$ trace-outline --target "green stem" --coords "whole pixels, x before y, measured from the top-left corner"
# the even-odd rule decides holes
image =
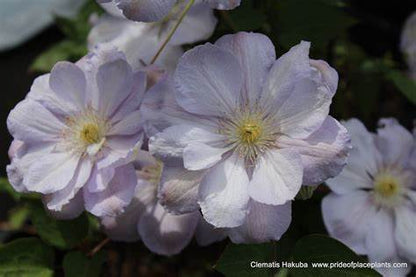
[[[177,22],[169,33],[167,37],[155,55],[152,59],[150,63],[150,64],[154,64],[155,62],[163,51],[166,46],[169,42],[172,37],[176,31],[186,15],[193,4],[194,4],[195,0],[190,0],[185,7],[180,17]]]

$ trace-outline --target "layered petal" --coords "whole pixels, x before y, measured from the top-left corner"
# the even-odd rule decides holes
[[[320,128],[304,140],[294,139],[283,136],[277,139],[277,144],[279,147],[286,148],[296,151],[301,155],[302,163],[304,168],[303,179],[303,185],[318,185],[329,178],[337,176],[342,170],[346,164],[348,153],[351,147],[350,144],[350,138],[346,129],[337,121],[333,117],[328,116]]]
[[[413,263],[416,263],[416,249],[415,245],[416,237],[416,213],[414,207],[406,206],[402,206],[395,209],[395,222],[394,239],[397,245],[399,255],[409,260]]]
[[[287,149],[281,149],[268,151],[258,158],[249,187],[248,191],[251,198],[258,202],[270,205],[281,205],[294,198],[300,189],[302,184],[303,172],[303,168],[301,158],[297,152]]]
[[[200,200],[199,202],[204,219],[209,223],[217,227],[237,227],[243,223],[247,213],[247,207],[249,199],[248,190],[249,179],[244,166],[244,161],[235,154],[212,167],[202,181],[200,186],[199,195]]]
[[[273,44],[268,37],[262,34],[241,32],[236,34],[223,36],[214,44],[217,46],[233,54],[239,61],[243,74],[244,83],[242,92],[245,100],[252,108],[259,102],[264,83],[271,68],[276,59],[275,49]]]
[[[291,202],[289,201],[282,205],[273,206],[264,204],[251,200],[249,206],[249,213],[244,224],[236,228],[229,229],[229,236],[232,242],[237,243],[262,243],[275,240],[275,241],[279,240],[289,227],[291,220]]]
[[[167,16],[169,12],[172,8],[176,1],[174,0],[157,0],[159,1],[151,0],[115,0],[118,7],[122,10],[125,17],[132,20],[139,21],[147,22],[158,21]]]
[[[176,98],[179,104],[186,110],[195,114],[216,116],[226,112],[230,113],[234,111],[237,106],[240,99],[240,92],[243,85],[243,76],[241,68],[237,59],[230,53],[214,45],[208,43],[201,46],[197,46],[183,55],[178,64],[175,74],[175,82],[177,90],[176,94]]]
[[[368,223],[376,216],[376,208],[373,204],[369,194],[364,191],[354,191],[347,194],[339,195],[332,193],[325,197],[322,201],[322,212],[324,223],[329,234],[347,245],[359,254],[367,254],[365,242],[369,229]]]
[[[223,240],[227,237],[228,234],[227,229],[223,228],[217,228],[214,226],[208,223],[201,217],[196,230],[195,237],[198,244],[198,245],[202,246],[206,246],[213,243]]]
[[[193,236],[200,217],[198,212],[191,213],[183,215],[175,215],[169,214],[161,205],[157,204],[155,206],[149,207],[147,211],[140,219],[138,226],[138,231],[144,244],[153,252],[163,255],[173,255],[179,253],[191,240]]]
[[[88,190],[84,190],[84,194],[85,208],[90,212],[98,217],[111,216],[115,216],[123,212],[125,207],[129,205],[134,196],[134,192],[137,185],[137,177],[133,165],[130,164],[116,168],[114,176],[105,190],[98,192],[92,193]]]
[[[308,56],[310,43],[306,42],[301,42],[300,44],[293,47],[275,62],[270,72],[266,83],[264,87],[262,102],[268,113],[273,114],[277,121],[276,126],[280,132],[294,138],[306,138],[320,127],[328,115],[329,107],[336,90],[338,79],[336,71],[323,61],[311,61]]]

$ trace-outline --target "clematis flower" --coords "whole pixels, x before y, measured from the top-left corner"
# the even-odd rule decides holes
[[[101,223],[105,232],[114,240],[123,241],[136,241],[141,239],[146,246],[153,252],[163,255],[173,255],[179,253],[191,240],[194,236],[195,232],[198,232],[197,239],[198,243],[202,245],[206,245],[224,238],[224,234],[215,230],[204,221],[198,211],[180,215],[171,214],[158,202],[157,195],[158,187],[159,183],[168,180],[171,182],[177,180],[180,175],[183,181],[178,185],[184,185],[195,180],[195,174],[186,172],[180,164],[176,166],[172,165],[166,166],[146,152],[142,152],[139,159],[134,162],[134,164],[139,185],[136,188],[133,201],[126,209],[125,212],[115,217],[108,216],[101,219]]]
[[[413,12],[406,21],[403,28],[401,36],[401,43],[400,47],[402,52],[405,56],[409,69],[410,76],[416,81],[416,12]]]
[[[326,182],[333,192],[324,198],[322,204],[322,211],[325,224],[329,234],[345,243],[359,254],[368,255],[370,261],[379,262],[407,262],[416,263],[416,148],[415,137],[403,127],[394,119],[382,119],[377,134],[370,133],[358,119],[352,119],[344,123],[351,135],[353,147],[347,165],[340,175]],[[386,276],[405,276],[410,267],[406,268],[383,269],[382,273]]]
[[[166,38],[169,32],[176,23],[179,17],[183,5],[177,5],[169,14],[166,20],[160,22],[148,23],[130,21],[121,16],[121,12],[108,4],[103,4],[110,15],[104,15],[95,23],[89,35],[88,40],[89,48],[92,49],[98,44],[110,45],[124,52],[130,64],[135,68],[143,67],[144,64],[149,64],[152,58],[156,53]],[[164,67],[172,71],[176,65],[178,58],[184,53],[180,45],[192,43],[209,38],[213,32],[217,22],[212,10],[206,4],[200,3],[194,5],[190,10],[173,36],[157,61],[156,64]]]
[[[161,20],[166,17],[176,4],[184,4],[184,0],[97,0],[97,3],[104,4],[108,3],[121,10],[124,16],[130,20],[148,22],[152,22]],[[196,0],[196,3],[207,3],[210,7],[214,9],[227,10],[233,9],[240,5],[241,0]]]
[[[179,108],[188,117],[178,117],[175,124],[152,137],[149,143],[149,150],[166,162],[181,158],[187,170],[203,172],[203,177],[197,188],[198,192],[194,199],[200,207],[205,220],[217,228],[244,228],[245,222],[258,220],[255,216],[256,207],[264,206],[268,212],[261,212],[265,221],[269,214],[278,214],[277,209],[290,210],[284,205],[294,198],[302,184],[314,185],[338,174],[344,166],[349,146],[349,137],[344,127],[328,115],[331,100],[336,90],[338,78],[336,71],[323,61],[310,60],[308,56],[309,43],[302,42],[276,61],[274,46],[265,35],[250,33],[239,33],[222,37],[214,45],[209,43],[190,50],[181,58],[175,73],[176,99]],[[270,227],[279,228],[279,222]]]
[[[37,78],[26,98],[11,111],[7,121],[8,128],[15,140],[11,148],[12,162],[7,167],[8,177],[14,188],[19,191],[37,192],[43,195],[43,199],[47,208],[55,213],[60,213],[66,218],[76,217],[84,208],[96,216],[113,215],[120,213],[130,202],[138,180],[132,163],[141,145],[143,134],[143,124],[140,108],[146,85],[145,74],[133,71],[121,53],[114,50],[98,50],[74,64],[67,62],[58,62],[50,73]]]

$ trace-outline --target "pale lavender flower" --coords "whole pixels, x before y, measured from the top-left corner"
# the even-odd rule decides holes
[[[324,198],[322,204],[323,218],[329,234],[345,243],[359,254],[368,255],[370,262],[407,262],[416,263],[416,146],[415,137],[394,119],[382,119],[377,134],[370,133],[360,121],[355,118],[343,123],[351,135],[353,148],[348,159],[348,163],[340,175],[326,182],[333,192]],[[410,269],[410,263],[408,268],[380,269],[385,276],[405,276]]]
[[[185,214],[178,215],[170,214],[158,201],[157,196],[158,184],[167,180],[174,181],[180,179],[180,185],[186,185],[187,182],[194,177],[190,171],[190,177],[181,164],[167,166],[151,156],[146,152],[142,152],[134,163],[139,184],[136,188],[133,201],[126,209],[124,213],[114,217],[104,217],[100,220],[104,230],[111,239],[121,241],[136,241],[141,239],[146,246],[153,252],[163,255],[173,255],[179,253],[192,239],[196,233],[197,241],[202,245],[206,245],[224,238],[224,234],[215,230],[204,221],[198,210]]]
[[[178,116],[174,125],[150,138],[149,149],[165,162],[183,158],[185,168],[192,171],[199,171],[203,176],[192,201],[200,206],[205,220],[216,227],[225,228],[244,227],[245,222],[266,221],[269,215],[284,217],[290,213],[290,204],[286,204],[296,196],[302,184],[314,185],[338,174],[345,164],[349,138],[345,129],[334,119],[328,115],[331,100],[336,90],[338,78],[336,71],[323,61],[309,60],[309,43],[302,42],[276,61],[274,46],[265,35],[250,33],[239,33],[225,36],[213,44],[206,44],[188,51],[180,60],[175,74],[177,107],[184,116]],[[264,228],[276,228],[275,233],[280,234],[287,229],[287,220],[283,219],[280,227],[278,220]],[[195,205],[180,204],[181,209],[195,210]],[[259,217],[254,216],[258,209]]]
[[[111,5],[121,10],[123,15],[130,20],[148,22],[152,22],[161,20],[169,15],[169,12],[174,8],[175,4],[183,4],[188,1],[176,0],[97,0],[98,3],[106,5]],[[241,0],[197,0],[196,3],[205,3],[209,5],[212,9],[228,10],[233,9],[240,5]]]
[[[110,45],[117,48],[125,53],[128,61],[134,68],[139,68],[149,63],[160,47],[166,38],[169,32],[177,21],[181,10],[181,5],[172,9],[167,19],[160,22],[148,23],[129,21],[118,15],[118,10],[114,10],[107,4],[103,4],[112,15],[104,15],[96,21],[88,37],[89,48],[92,49],[98,44]],[[209,38],[213,32],[217,22],[212,10],[206,4],[200,3],[193,6],[190,10],[156,62],[156,64],[171,70],[175,67],[178,59],[183,53],[181,45],[195,42]]]
[[[409,73],[412,79],[416,80],[416,12],[413,12],[406,21],[403,27],[401,38],[401,43],[400,48],[404,55],[409,68]]]
[[[98,50],[74,64],[67,62],[58,62],[50,73],[39,77],[35,80],[27,97],[12,110],[7,120],[8,128],[15,140],[11,148],[12,162],[7,168],[9,180],[16,190],[42,193],[47,209],[57,213],[62,212],[65,217],[76,217],[84,208],[97,216],[118,214],[130,203],[137,181],[134,167],[130,163],[136,156],[143,137],[143,121],[140,108],[146,85],[145,74],[133,71],[121,53],[114,50],[102,51]],[[15,144],[17,140],[21,145],[16,149]]]

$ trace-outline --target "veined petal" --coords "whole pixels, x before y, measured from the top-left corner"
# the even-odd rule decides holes
[[[244,77],[243,93],[244,99],[252,106],[256,105],[260,99],[262,90],[271,67],[276,59],[275,49],[273,44],[268,37],[263,34],[240,32],[232,35],[226,35],[221,38],[214,44],[222,49],[227,51],[234,55],[238,60],[242,69]]]
[[[231,54],[214,45],[208,43],[194,48],[186,52],[179,61],[177,69],[175,73],[175,83],[177,88],[176,97],[179,104],[186,110],[195,114],[204,115],[218,116],[226,112],[230,113],[234,111],[237,106],[240,99],[240,94],[243,83],[243,76],[241,68],[237,59]]]
[[[332,193],[322,199],[322,213],[324,222],[329,234],[347,245],[359,254],[367,254],[365,243],[369,228],[368,222],[376,215],[376,208],[373,204],[369,194],[364,191],[354,191],[347,194],[339,195]]]
[[[286,232],[291,222],[291,200],[282,205],[273,206],[264,204],[251,200],[249,206],[249,213],[244,224],[236,228],[230,229],[229,234],[230,238],[233,243],[262,243],[280,239],[282,235]]]
[[[146,213],[141,218],[138,225],[138,230],[142,240],[147,247],[153,252],[163,255],[173,255],[179,253],[191,240],[193,236],[200,217],[198,212],[181,215],[175,215],[169,214],[161,205],[157,204],[153,207],[149,207]]]
[[[84,72],[76,65],[72,63],[68,62],[58,62],[53,68],[50,75],[49,82],[51,88],[55,93],[59,99],[71,105],[71,108],[75,111],[86,107],[86,80]]]
[[[184,167],[189,170],[200,170],[212,167],[214,165],[221,160],[224,153],[230,149],[228,148],[220,148],[212,147],[203,143],[195,142],[189,144],[184,148],[183,155],[184,163]]]
[[[268,151],[258,158],[249,187],[249,194],[251,198],[258,202],[270,205],[281,205],[294,198],[300,189],[302,184],[303,172],[303,168],[301,159],[298,153],[288,149],[281,149]]]
[[[414,207],[407,206],[403,206],[395,209],[395,223],[394,238],[397,245],[398,251],[401,256],[406,258],[416,264],[416,249],[414,244],[416,240],[416,213]]]
[[[318,185],[329,178],[337,176],[342,170],[346,164],[348,153],[351,147],[350,144],[350,138],[346,129],[332,117],[328,116],[320,128],[307,138],[303,140],[289,138],[283,136],[278,138],[277,143],[280,148],[287,148],[298,152],[301,156],[304,169],[303,180],[303,185]]]
[[[133,165],[129,164],[115,169],[114,177],[108,185],[106,189],[100,192],[93,193],[88,190],[84,190],[84,194],[85,208],[90,212],[98,217],[111,216],[115,216],[123,212],[125,207],[129,205],[134,196],[134,192],[137,185],[137,177]]]
[[[237,227],[243,223],[247,213],[247,207],[249,199],[248,190],[249,179],[244,166],[244,161],[235,154],[212,167],[202,181],[200,186],[199,195],[200,200],[199,202],[204,219],[209,223],[217,227]]]

